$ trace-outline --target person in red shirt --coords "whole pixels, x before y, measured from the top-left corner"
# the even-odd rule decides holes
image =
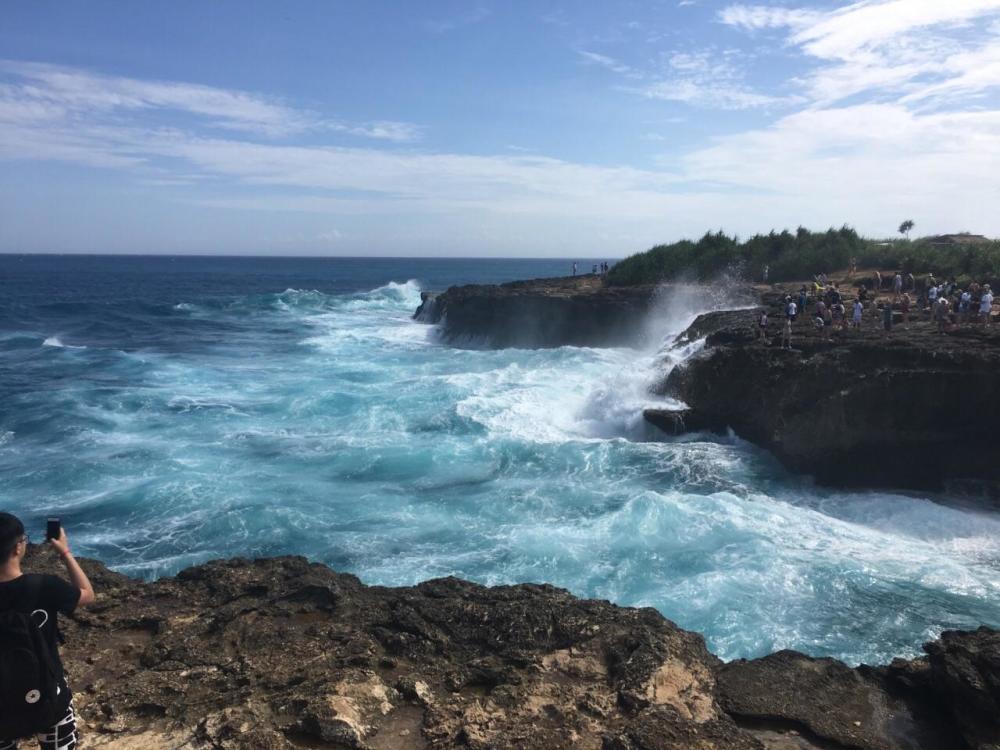
[[[22,572],[22,562],[27,551],[27,538],[22,521],[8,513],[0,513],[0,612],[10,611],[30,614],[36,619],[56,663],[60,720],[46,731],[36,735],[40,750],[76,750],[78,741],[72,698],[58,653],[58,614],[69,615],[78,607],[92,604],[96,598],[90,581],[70,551],[65,529],[61,529],[59,538],[49,540],[49,544],[61,557],[66,567],[69,582],[58,576]],[[0,750],[18,750],[18,738],[0,738]]]

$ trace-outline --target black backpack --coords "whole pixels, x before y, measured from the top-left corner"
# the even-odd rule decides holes
[[[47,731],[60,720],[58,698],[60,687],[54,656],[42,630],[49,616],[44,610],[36,610],[31,614],[8,610],[0,612],[0,739],[18,739]],[[35,578],[28,581],[32,591],[31,601],[37,601],[40,582]]]

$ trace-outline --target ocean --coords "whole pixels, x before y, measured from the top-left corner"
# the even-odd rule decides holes
[[[649,323],[659,343],[647,350],[573,348],[498,351],[454,348],[438,342],[432,327],[411,320],[422,290],[443,290],[450,285],[566,275],[572,262],[559,260],[218,258],[0,255],[0,508],[20,515],[38,542],[49,514],[61,516],[77,554],[97,558],[123,573],[150,580],[217,557],[301,554],[374,584],[403,585],[449,574],[485,583],[546,582],[624,605],[654,607],[681,626],[704,633],[709,647],[723,658],[754,657],[785,647],[867,664],[915,654],[942,630],[1000,624],[1000,513],[959,497],[828,490],[784,471],[767,453],[734,438],[657,439],[641,420],[641,408],[663,403],[647,390],[663,371],[698,347],[671,348],[672,337],[712,303],[693,294],[670,302]]]

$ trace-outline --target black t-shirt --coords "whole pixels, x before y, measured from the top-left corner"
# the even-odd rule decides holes
[[[34,620],[42,625],[42,633],[56,659],[56,665],[59,679],[65,684],[63,669],[58,649],[58,631],[57,618],[58,614],[69,615],[74,611],[82,594],[79,589],[58,576],[43,574],[24,574],[18,578],[5,582],[0,582],[0,611],[12,610],[25,613],[34,613]]]

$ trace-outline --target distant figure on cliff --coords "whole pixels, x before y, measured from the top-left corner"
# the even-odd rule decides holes
[[[0,668],[19,667],[14,673],[0,675],[0,697],[5,709],[0,716],[0,739],[0,750],[17,750],[18,740],[34,734],[41,750],[75,750],[78,740],[71,692],[66,681],[58,649],[58,614],[70,615],[78,606],[87,606],[95,601],[95,594],[88,578],[70,552],[65,530],[61,528],[59,538],[50,540],[49,544],[63,559],[71,583],[55,575],[22,573],[21,565],[27,550],[27,537],[22,522],[10,513],[0,513]]]
[[[797,316],[798,310],[796,303],[792,300],[790,296],[786,296],[786,317],[789,322],[791,322],[795,320]]]
[[[572,267],[572,275],[576,277],[578,270],[578,264],[577,262],[573,262]]]
[[[792,318],[786,318],[782,332],[782,348],[791,349]]]
[[[907,274],[906,284],[906,288],[910,291],[915,291],[916,287],[916,281],[914,276],[912,272]]]
[[[948,320],[949,304],[946,297],[940,296],[934,306],[932,316],[937,325],[938,332],[945,332]]]
[[[766,310],[763,310],[758,320],[757,338],[763,340],[766,344],[767,340],[767,335],[768,315]]]
[[[860,331],[862,320],[863,310],[864,308],[862,300],[860,298],[855,301],[853,307],[852,326]]]
[[[984,317],[984,324],[988,326],[991,324],[991,318],[992,306],[994,297],[992,293],[990,285],[986,284],[983,288],[983,293],[980,299],[980,315]]]
[[[768,282],[769,274],[769,265],[765,264],[763,267],[763,271],[762,275],[764,284]]]
[[[900,272],[897,272],[894,277],[893,282],[894,295],[898,298],[901,295],[903,287],[903,278]]]
[[[876,270],[874,275],[875,277],[874,284],[874,288],[876,292],[882,290],[882,277],[880,272]]]

